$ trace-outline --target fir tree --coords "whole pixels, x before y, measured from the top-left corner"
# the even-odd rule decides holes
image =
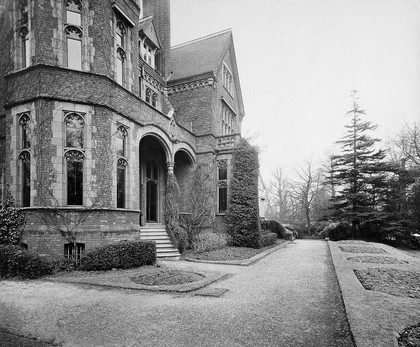
[[[342,138],[337,142],[341,147],[341,154],[332,156],[332,160],[329,180],[335,184],[336,193],[332,198],[333,218],[339,220],[348,220],[352,225],[354,236],[363,222],[373,222],[380,223],[387,219],[383,209],[387,196],[387,178],[392,168],[384,159],[386,155],[385,151],[375,148],[380,139],[370,137],[369,133],[375,130],[377,126],[363,119],[367,113],[359,105],[356,90],[352,95],[352,108],[346,113],[350,118],[349,124],[345,125],[346,131]]]

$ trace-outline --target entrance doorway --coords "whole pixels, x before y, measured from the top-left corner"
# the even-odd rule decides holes
[[[141,216],[140,225],[144,226],[145,224],[154,223],[164,224],[164,202],[166,171],[166,157],[164,149],[158,139],[152,136],[145,136],[140,142],[140,208],[142,212]]]

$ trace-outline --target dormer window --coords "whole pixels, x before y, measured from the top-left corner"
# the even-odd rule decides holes
[[[150,66],[154,69],[155,69],[155,57],[156,49],[154,48],[145,41],[147,40],[145,40],[141,43],[140,44],[140,55],[143,61],[144,61]]]

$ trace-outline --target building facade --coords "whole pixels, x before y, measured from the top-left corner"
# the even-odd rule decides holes
[[[170,0],[22,0],[1,2],[2,30],[0,68],[1,77],[0,88],[1,101],[0,118],[0,163],[2,167],[2,182],[7,184],[18,206],[27,211],[27,222],[22,241],[33,252],[58,256],[82,252],[86,249],[111,242],[141,238],[149,229],[165,231],[165,197],[167,176],[174,174],[180,188],[179,208],[181,213],[191,213],[191,188],[195,169],[204,162],[213,171],[214,205],[207,207],[215,212],[215,219],[206,227],[223,231],[223,217],[228,207],[228,194],[232,149],[239,137],[244,112],[232,36],[230,29],[171,48],[170,39]]]

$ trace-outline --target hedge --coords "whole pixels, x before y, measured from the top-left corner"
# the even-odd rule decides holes
[[[261,235],[260,242],[260,247],[264,247],[272,245],[276,243],[277,239],[277,235],[274,233],[270,233],[264,234]]]
[[[277,235],[277,238],[285,238],[286,234],[286,230],[278,221],[274,220],[263,220],[262,219],[261,224],[262,229],[267,230]]]
[[[231,236],[233,246],[258,248],[261,234],[261,228],[259,214],[258,185],[259,168],[258,153],[248,142],[242,139],[238,146],[234,149],[233,158],[233,176],[231,180],[230,186],[229,205],[225,220],[227,233]]]
[[[85,253],[81,261],[81,269],[86,271],[105,270],[109,270],[115,268],[121,268],[125,269],[147,265],[151,265],[155,263],[156,259],[156,245],[154,241],[143,241],[124,241],[99,247]]]
[[[27,251],[16,245],[0,245],[0,277],[7,278],[34,279],[47,275],[52,274],[55,268],[54,263],[51,261],[36,254]]]

